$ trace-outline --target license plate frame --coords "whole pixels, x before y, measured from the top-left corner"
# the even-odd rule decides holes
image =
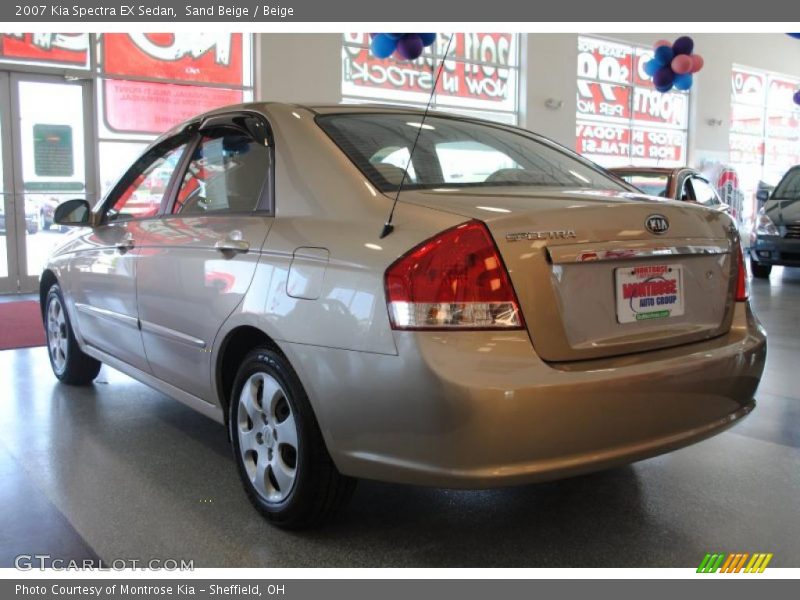
[[[638,265],[616,268],[614,272],[617,323],[624,324],[658,321],[683,316],[685,312],[684,268],[682,264],[672,263],[668,264],[658,264]]]

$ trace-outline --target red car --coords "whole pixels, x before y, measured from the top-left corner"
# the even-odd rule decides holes
[[[701,174],[697,170],[687,167],[672,168],[656,167],[631,167],[610,168],[611,172],[648,195],[664,197],[669,199],[693,202],[725,212],[729,212],[729,206],[721,201],[713,185]]]

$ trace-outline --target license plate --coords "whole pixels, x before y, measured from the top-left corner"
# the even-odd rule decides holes
[[[627,323],[675,317],[684,315],[683,266],[678,264],[668,264],[664,265],[645,265],[615,269],[617,319],[619,323]]]

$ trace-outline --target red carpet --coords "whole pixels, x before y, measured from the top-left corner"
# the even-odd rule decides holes
[[[0,350],[37,346],[44,346],[46,342],[39,303],[35,301],[21,301],[19,302],[8,302],[0,303]]]

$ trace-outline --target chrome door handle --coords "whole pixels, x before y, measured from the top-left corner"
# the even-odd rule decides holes
[[[250,247],[248,241],[240,240],[227,239],[216,242],[214,247],[215,249],[224,253],[247,253]]]
[[[117,250],[123,253],[127,251],[132,249],[135,245],[135,241],[133,237],[129,232],[124,237],[115,243],[115,246]]]

